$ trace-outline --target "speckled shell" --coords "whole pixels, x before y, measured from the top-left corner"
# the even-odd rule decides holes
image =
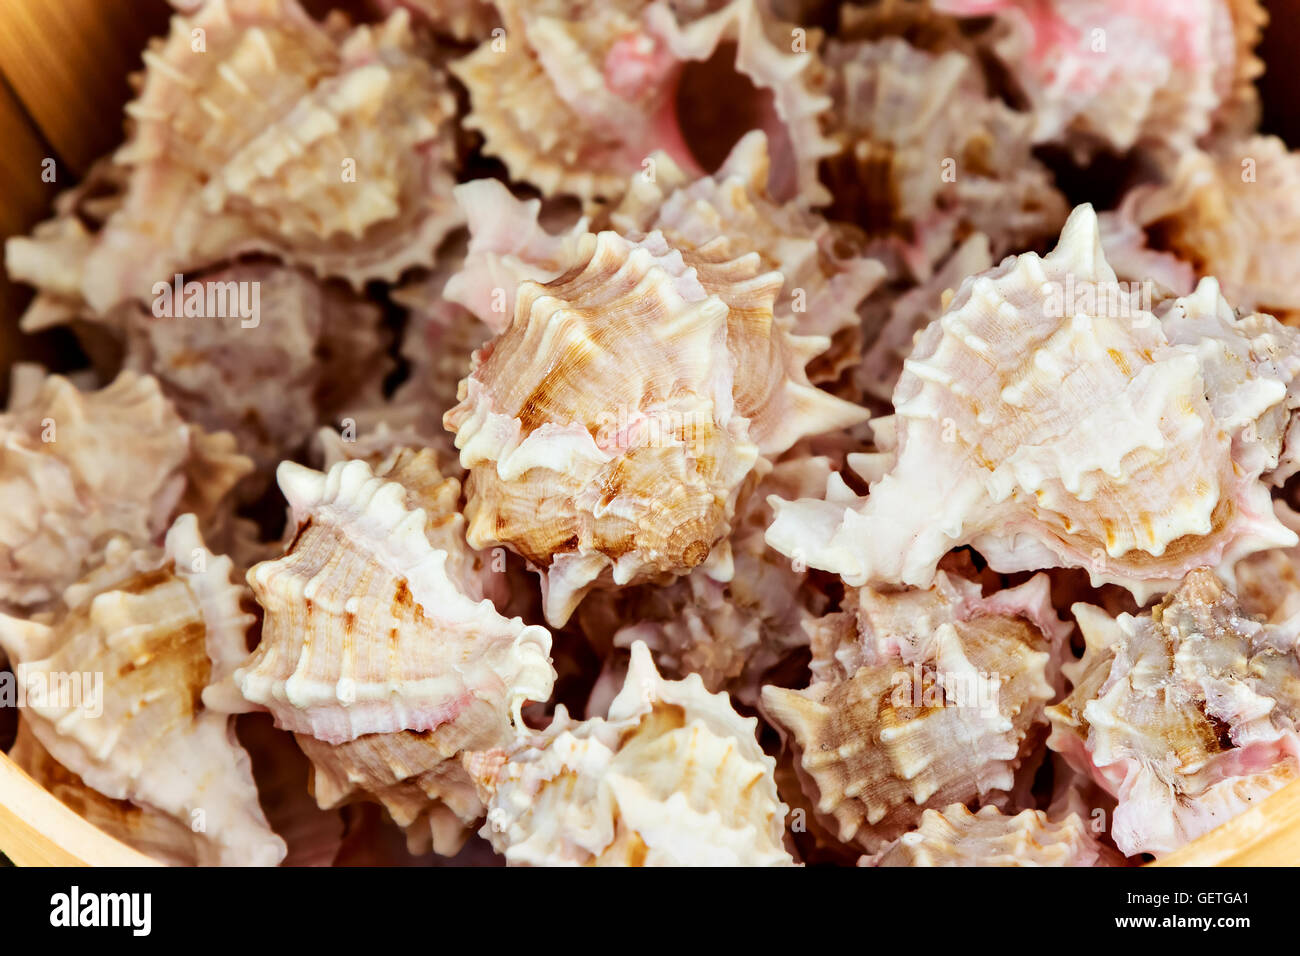
[[[976,59],[958,50],[930,53],[894,36],[874,41],[828,42],[825,55],[836,105],[834,135],[839,148],[824,169],[834,195],[830,215],[860,224],[878,243],[871,248],[896,263],[896,269],[922,280],[971,231],[987,235],[995,258],[1033,246],[1054,234],[1065,220],[1068,207],[1047,170],[1031,154],[1029,114],[1016,112],[987,92]]]
[[[824,348],[825,340],[791,336],[771,314],[781,276],[760,272],[757,254],[731,259],[721,241],[679,252],[657,232],[637,242],[606,232],[584,236],[579,255],[564,276],[544,285],[525,281],[518,290],[514,322],[476,355],[474,373],[461,385],[461,403],[444,417],[468,470],[468,541],[477,549],[503,543],[540,568],[548,622],[561,626],[586,591],[597,584],[619,586],[687,572],[708,562],[717,576],[727,577],[725,541],[743,483],[761,457],[776,457],[803,436],[862,421],[863,411],[812,387],[803,369],[809,355]]]
[[[1296,266],[1294,250],[1300,249],[1300,154],[1289,152],[1282,141],[1272,136],[1256,136],[1223,145],[1211,153],[1191,149],[1183,154],[1166,184],[1139,186],[1125,198],[1119,215],[1145,229],[1152,245],[1190,264],[1200,275],[1214,275],[1223,286],[1225,296],[1242,310],[1262,309],[1292,323],[1300,323],[1300,266]]]
[[[860,865],[887,867],[909,866],[1078,867],[1117,865],[1123,861],[1116,853],[1100,844],[1079,816],[1073,814],[1053,823],[1043,811],[1025,810],[1013,816],[1004,815],[995,807],[987,806],[974,813],[962,804],[954,804],[946,808],[925,810],[917,829],[902,836],[876,855],[863,858]]]
[[[1066,670],[1074,689],[1064,701],[1048,710],[1053,728],[1048,744],[1119,798],[1110,833],[1124,854],[1172,852],[1300,776],[1300,649],[1300,618],[1277,625],[1263,624],[1245,616],[1235,598],[1208,569],[1195,570],[1151,612],[1135,617],[1125,614],[1116,618],[1085,604],[1073,609],[1086,641],[1084,659]]]
[[[127,107],[133,135],[114,158],[131,170],[123,205],[108,218],[85,265],[84,298],[99,312],[129,297],[147,298],[154,283],[251,250],[274,254],[324,275],[341,277],[359,287],[371,279],[395,279],[406,267],[423,262],[460,217],[450,200],[454,99],[443,76],[421,56],[404,10],[380,25],[360,27],[344,36],[310,19],[294,0],[210,0],[192,15],[173,17],[171,34],[145,52],[146,69],[139,97]]]
[[[1164,158],[1176,157],[1212,132],[1249,127],[1258,117],[1258,98],[1252,84],[1264,66],[1252,53],[1266,16],[1258,0],[1146,0],[1119,4],[1102,0],[937,0],[936,7],[949,13],[979,17],[995,14],[1001,27],[992,46],[1030,100],[1035,118],[1034,141],[1066,144],[1084,161],[1103,148],[1119,153],[1139,145]]]
[[[66,378],[15,367],[10,409],[0,416],[0,486],[6,504],[0,516],[0,604],[34,607],[48,602],[79,577],[110,534],[123,535],[138,546],[157,540],[180,511],[196,512],[206,532],[227,524],[229,492],[253,468],[250,461],[234,452],[234,439],[227,433],[209,434],[184,422],[153,379],[124,370],[112,384],[96,392],[82,393]]]
[[[829,458],[799,456],[780,461],[743,500],[729,542],[734,570],[731,580],[721,583],[699,568],[668,586],[648,585],[612,609],[618,621],[637,621],[620,627],[612,637],[615,647],[629,647],[641,640],[651,649],[660,672],[676,677],[698,673],[708,691],[728,690],[740,701],[755,706],[763,675],[795,648],[808,644],[802,623],[826,611],[826,595],[806,585],[807,571],[766,546],[763,536],[772,514],[765,497],[772,494],[787,496],[820,491],[829,476],[831,465]]]
[[[502,728],[527,700],[548,700],[554,675],[549,661],[550,637],[545,629],[501,616],[482,594],[481,571],[461,536],[463,520],[446,502],[456,500],[459,484],[437,472],[432,453],[405,453],[378,478],[364,460],[341,462],[323,474],[286,461],[278,475],[298,531],[283,557],[252,567],[247,579],[265,613],[262,643],[232,678],[244,700],[269,709],[281,727],[338,745],[366,734],[434,731],[472,713],[474,701],[489,700]]]
[[[767,540],[785,554],[802,553],[812,566],[837,571],[854,585],[875,581],[926,586],[940,558],[954,547],[969,543],[999,572],[1075,566],[1088,571],[1095,586],[1106,581],[1127,587],[1140,601],[1177,583],[1188,570],[1204,564],[1228,569],[1242,555],[1296,543],[1296,535],[1276,521],[1262,476],[1278,466],[1300,358],[1294,331],[1261,314],[1238,319],[1209,278],[1192,295],[1143,308],[1141,290],[1119,285],[1103,256],[1093,210],[1083,205],[1072,214],[1056,250],[1044,258],[1025,253],[963,283],[945,314],[921,334],[894,395],[895,415],[875,440],[888,453],[866,462],[872,481],[868,498],[859,498],[837,478],[828,486],[828,501],[780,504]]]
[[[789,865],[793,861],[783,845],[785,807],[779,800],[773,778],[774,761],[763,753],[755,738],[757,720],[738,716],[725,695],[708,695],[696,675],[673,683],[657,674],[646,646],[634,644],[628,676],[607,717],[574,722],[561,705],[547,730],[526,734],[510,748],[466,757],[466,764],[478,782],[488,805],[488,821],[481,833],[511,865],[675,866],[694,865]]]
[[[30,688],[36,681],[52,690],[46,699],[28,697],[25,716],[35,737],[54,759],[105,797],[158,811],[193,829],[193,851],[204,864],[272,864],[282,860],[286,846],[270,829],[259,805],[247,755],[236,741],[230,719],[200,702],[208,682],[222,679],[235,658],[246,653],[246,633],[254,618],[240,606],[244,591],[230,582],[233,564],[206,551],[192,515],[182,515],[169,529],[164,547],[134,551],[124,538],[109,542],[100,565],[64,592],[64,608],[47,623],[0,616],[0,644],[17,663],[17,679]],[[53,681],[74,674],[101,682],[99,694],[83,686],[81,694],[55,694]]]
[[[801,691],[769,686],[762,690],[762,711],[788,735],[805,792],[840,840],[873,851],[917,824],[923,810],[987,797],[1013,787],[1015,770],[1041,738],[1045,706],[1054,695],[1051,664],[1068,632],[1050,608],[1047,579],[1040,576],[1021,586],[982,598],[978,584],[939,573],[931,590],[879,593],[864,588],[846,597],[846,609],[811,625],[813,684]]]
[[[829,197],[816,178],[817,161],[833,149],[820,130],[820,116],[830,103],[821,91],[822,78],[815,52],[794,52],[790,30],[772,20],[758,0],[733,0],[710,11],[665,1],[495,0],[505,30],[451,67],[470,93],[472,109],[464,124],[484,134],[486,152],[503,160],[514,179],[534,183],[545,195],[570,194],[586,199],[618,197],[649,155],[663,149],[683,168],[700,172],[692,152],[703,144],[687,142],[678,121],[676,101],[685,64],[709,61],[720,49],[735,61],[733,69],[759,92],[752,103],[727,104],[782,141],[782,163],[773,176],[774,195],[814,205]],[[707,86],[698,92],[701,100],[716,92]]]

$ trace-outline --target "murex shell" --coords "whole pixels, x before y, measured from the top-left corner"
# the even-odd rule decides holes
[[[254,618],[240,607],[244,589],[231,584],[232,561],[206,551],[193,515],[183,515],[169,528],[164,546],[134,550],[123,537],[109,541],[101,564],[64,592],[64,607],[47,622],[0,616],[0,645],[17,662],[16,676],[26,687],[44,687],[48,693],[29,698],[24,714],[37,741],[57,762],[105,797],[162,813],[193,831],[192,853],[204,864],[277,864],[285,855],[285,845],[270,829],[260,808],[248,756],[236,741],[230,716],[207,707],[200,698],[210,682],[223,680],[246,651],[246,633]],[[81,695],[69,692],[73,675],[81,677]]]
[[[233,680],[244,700],[269,709],[280,727],[338,745],[367,734],[437,731],[479,713],[478,702],[488,701],[500,733],[527,700],[547,701],[555,674],[549,662],[550,636],[545,629],[501,616],[483,594],[482,571],[462,539],[463,519],[446,503],[458,497],[458,483],[439,474],[432,452],[404,451],[376,476],[365,460],[338,462],[325,474],[285,461],[278,476],[298,531],[283,557],[254,566],[247,575],[255,597],[265,610],[262,641],[253,655],[236,670]]]
[[[0,416],[0,486],[6,504],[0,516],[0,605],[34,606],[47,603],[78,578],[110,535],[122,535],[138,546],[157,541],[180,511],[196,512],[206,532],[225,522],[228,492],[253,469],[251,461],[235,453],[233,437],[226,433],[210,434],[184,422],[153,379],[126,370],[100,391],[82,393],[63,376],[45,376],[30,366],[15,368],[10,409]]]
[[[702,63],[719,54],[732,58],[734,71],[755,87],[754,103],[726,102],[730,111],[763,113],[765,95],[770,95],[770,115],[745,116],[781,142],[781,163],[773,175],[774,194],[812,205],[830,198],[817,179],[817,161],[834,147],[820,133],[820,116],[831,103],[821,92],[820,68],[814,53],[795,51],[792,31],[772,20],[760,0],[732,0],[709,12],[695,5],[670,4],[664,0],[494,0],[505,30],[450,67],[469,91],[472,109],[464,125],[483,133],[485,151],[503,160],[513,179],[531,182],[546,194],[616,199],[652,152],[664,149],[681,167],[700,172],[693,151],[706,144],[687,142],[679,122],[677,100],[685,63]],[[697,102],[719,94],[713,88],[698,90]],[[716,103],[720,123],[733,118]]]
[[[210,0],[190,16],[174,16],[169,37],[155,42],[145,54],[146,68],[140,94],[126,109],[133,122],[131,138],[114,159],[131,170],[122,206],[108,218],[85,265],[85,299],[99,312],[131,297],[147,298],[154,283],[245,252],[268,252],[323,275],[342,277],[359,287],[371,279],[395,279],[405,267],[424,262],[459,218],[451,201],[454,99],[443,75],[421,56],[404,10],[382,23],[343,34],[311,19],[294,0]]]
[[[511,865],[679,866],[696,865],[790,865],[793,861],[783,845],[785,808],[776,793],[773,759],[763,753],[755,737],[757,719],[739,717],[725,694],[708,694],[695,674],[681,681],[666,681],[657,674],[647,647],[634,644],[627,678],[606,717],[574,722],[561,705],[547,730],[527,733],[506,749],[467,756],[465,760],[483,792],[489,810],[482,833]]]
[[[1011,817],[989,805],[974,813],[961,803],[941,809],[926,810],[917,829],[904,835],[877,854],[862,858],[860,865],[885,867],[910,866],[1086,867],[1116,865],[1122,862],[1115,850],[1104,847],[1089,830],[1086,822],[1076,814],[1070,814],[1058,822],[1050,821],[1043,811],[1027,809]]]
[[[1244,615],[1237,601],[1209,569],[1197,569],[1151,611],[1136,617],[1124,613],[1114,618],[1099,609],[1079,603],[1072,608],[1087,643],[1083,660],[1065,667],[1074,689],[1062,703],[1048,709],[1053,728],[1048,744],[1118,799],[1110,834],[1124,854],[1172,852],[1300,776],[1300,618],[1264,624]]]
[[[1300,350],[1296,332],[1259,313],[1238,319],[1212,279],[1203,279],[1191,296],[1157,302],[1143,288],[1119,284],[1104,258],[1092,207],[1080,206],[1072,215],[1055,250],[1044,258],[1026,252],[964,282],[944,314],[921,334],[894,395],[895,416],[876,423],[876,441],[883,454],[850,461],[871,483],[869,496],[860,499],[836,477],[828,486],[828,500],[780,503],[767,540],[784,553],[802,555],[811,565],[839,572],[852,584],[879,582],[927,585],[944,553],[969,543],[1000,573],[1065,566],[1085,568],[1094,583],[1122,584],[1141,601],[1176,584],[1189,569],[1208,564],[1225,570],[1247,553],[1296,543],[1296,535],[1274,517],[1265,476],[1278,467],[1293,409]]]
[[[638,241],[603,232],[583,235],[567,273],[543,285],[526,280],[517,291],[513,324],[476,354],[474,371],[461,385],[461,401],[444,418],[468,471],[468,540],[475,549],[503,543],[533,563],[541,574],[548,622],[561,625],[587,590],[598,584],[624,585],[687,572],[708,561],[721,581],[731,574],[725,542],[745,478],[807,435],[858,423],[864,411],[812,387],[803,368],[809,356],[825,349],[825,338],[792,336],[772,316],[781,275],[761,272],[757,253],[732,258],[726,239],[679,251],[656,232]]]
[[[812,624],[812,683],[805,691],[766,686],[761,696],[764,713],[786,733],[796,755],[796,768],[805,794],[842,841],[873,851],[917,825],[924,809],[989,798],[1014,786],[1016,769],[1042,737],[1045,705],[1053,698],[1057,664],[1069,629],[1051,610],[1046,576],[983,598],[979,584],[939,572],[931,589],[884,593],[865,588],[848,593],[844,610]]]

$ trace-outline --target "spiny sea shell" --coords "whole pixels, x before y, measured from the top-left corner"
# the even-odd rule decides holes
[[[1126,196],[1118,216],[1145,229],[1151,245],[1189,263],[1199,274],[1217,277],[1227,297],[1241,310],[1264,310],[1290,323],[1300,323],[1300,268],[1294,263],[1300,241],[1300,155],[1292,152],[1276,137],[1257,136],[1219,146],[1214,152],[1185,151],[1165,184],[1140,186]]]
[[[1073,814],[1053,823],[1043,811],[1025,810],[1013,816],[1004,815],[995,807],[987,806],[974,813],[960,803],[941,809],[927,809],[922,815],[918,828],[904,835],[875,855],[863,858],[861,865],[888,867],[905,866],[1089,867],[1122,863],[1120,856],[1098,842],[1083,819]]]
[[[1276,624],[1281,624],[1300,612],[1300,546],[1282,549],[1273,549],[1252,554],[1238,562],[1234,569],[1235,592],[1244,614]],[[1300,532],[1300,516],[1280,501],[1275,501],[1274,507],[1279,520],[1291,530]]]
[[[768,195],[769,153],[766,134],[757,130],[744,135],[714,175],[693,179],[664,153],[652,157],[654,176],[634,175],[622,202],[608,214],[612,228],[625,235],[659,231],[677,248],[697,247],[723,236],[731,255],[757,251],[766,267],[782,272],[785,281],[773,310],[779,322],[796,334],[849,338],[855,347],[860,322],[858,308],[885,275],[884,266],[855,250],[850,228],[802,210],[792,203],[778,204]],[[850,355],[857,349],[845,346]]]
[[[106,547],[101,564],[64,592],[64,607],[47,622],[0,616],[0,643],[17,663],[16,676],[24,685],[45,687],[48,693],[27,701],[25,716],[38,742],[63,766],[106,797],[162,812],[193,830],[193,849],[202,864],[275,864],[283,858],[286,846],[269,828],[259,805],[247,755],[237,743],[230,718],[201,704],[201,694],[210,681],[222,679],[235,658],[246,653],[246,633],[254,618],[240,607],[243,590],[230,582],[233,564],[206,551],[193,515],[183,515],[170,527],[163,547],[133,551],[125,538],[114,538]],[[77,687],[71,676],[80,676],[81,694],[67,692]]]
[[[922,280],[972,230],[988,235],[994,258],[1032,246],[1051,236],[1066,218],[1067,206],[1047,170],[1030,154],[1030,115],[1014,111],[987,92],[977,61],[961,51],[927,52],[895,36],[874,41],[828,42],[824,57],[832,76],[837,120],[833,132],[839,149],[823,166],[834,195],[830,215],[859,223],[878,243],[870,248],[897,262],[895,267]]]
[[[154,380],[125,370],[108,386],[96,392],[81,393],[67,378],[16,368],[9,410],[0,416],[0,485],[6,505],[0,516],[0,604],[34,606],[48,602],[79,577],[107,536],[120,533],[139,546],[159,539],[177,513],[196,512],[206,531],[226,525],[229,491],[252,470],[252,462],[234,452],[234,439],[227,433],[210,434],[183,421]]]
[[[479,42],[487,38],[498,22],[495,12],[488,0],[378,0],[379,8],[387,12],[400,8],[408,9],[418,21],[427,24],[439,35],[445,35],[458,42]]]
[[[611,704],[608,716],[575,723],[561,705],[547,730],[525,734],[507,749],[466,756],[466,765],[480,785],[488,807],[488,821],[481,832],[511,865],[789,865],[793,861],[783,846],[785,806],[779,800],[773,778],[774,760],[763,753],[755,738],[757,720],[739,717],[724,694],[709,695],[695,674],[681,681],[665,681],[658,675],[646,646],[636,643],[624,688]]]
[[[730,100],[713,104],[721,125],[739,116],[779,140],[779,161],[773,170],[772,193],[780,199],[815,205],[830,198],[815,176],[819,159],[833,149],[820,130],[820,117],[830,102],[820,91],[822,79],[816,53],[796,51],[792,31],[773,20],[758,0],[733,0],[724,4],[674,4],[660,0],[541,0],[494,0],[505,30],[450,67],[469,91],[473,109],[464,124],[484,134],[486,151],[503,160],[514,179],[533,183],[546,194],[616,199],[652,152],[664,149],[680,167],[699,173],[696,154],[709,144],[688,141],[679,121],[677,104],[689,65],[725,56],[735,64],[717,68],[738,75],[755,89],[751,102]],[[708,72],[693,96],[696,110],[720,94],[716,79]]]
[[[939,572],[931,589],[883,593],[864,588],[846,595],[845,609],[811,625],[813,683],[801,692],[768,685],[762,691],[762,711],[787,734],[805,792],[841,840],[873,851],[917,824],[923,809],[978,799],[1012,788],[1016,769],[1032,749],[1046,720],[1042,709],[1054,695],[1051,667],[1068,632],[1050,607],[1046,577],[1039,576],[1024,585],[982,598],[979,584]]]
[[[123,205],[107,220],[85,265],[84,297],[98,312],[131,297],[146,298],[153,283],[248,251],[269,252],[324,275],[344,278],[359,287],[372,278],[394,279],[407,267],[424,261],[460,217],[449,200],[454,149],[450,128],[455,103],[443,75],[420,56],[406,13],[400,10],[382,25],[362,26],[342,38],[309,18],[294,0],[210,0],[192,15],[173,17],[171,34],[145,52],[146,71],[139,97],[126,109],[133,122],[132,137],[115,158],[131,170]]]
[[[707,562],[720,580],[729,577],[725,541],[742,484],[761,458],[775,458],[804,436],[860,422],[864,411],[811,386],[803,369],[809,356],[825,349],[825,338],[792,336],[774,320],[772,310],[781,275],[760,272],[757,254],[730,259],[723,239],[689,250],[673,249],[658,232],[637,241],[606,232],[585,235],[569,271],[545,285],[526,281],[518,289],[513,323],[476,355],[474,372],[461,385],[461,403],[444,417],[468,470],[468,540],[475,549],[503,543],[539,567],[548,622],[563,625],[585,592],[596,584],[619,586],[687,572]]]
[[[796,647],[808,643],[801,623],[825,612],[828,598],[806,584],[807,572],[765,545],[764,532],[772,517],[767,495],[789,496],[821,491],[831,471],[829,458],[800,456],[782,460],[760,479],[756,488],[742,499],[729,543],[735,572],[730,581],[720,583],[700,568],[666,586],[647,585],[616,604],[617,620],[637,622],[621,626],[613,636],[613,646],[628,647],[641,640],[652,650],[660,672],[675,676],[697,673],[709,691],[729,690],[738,700],[755,705],[763,675]]]
[[[1264,66],[1252,53],[1266,16],[1258,0],[1142,0],[1133,3],[1110,0],[937,0],[936,7],[951,14],[980,17],[995,15],[1002,27],[992,45],[1031,102],[1035,119],[1034,141],[1065,143],[1083,160],[1104,148],[1120,153],[1138,145],[1171,159],[1217,129],[1235,130],[1252,125],[1258,114],[1258,98],[1252,84]]]
[[[549,661],[550,637],[545,629],[501,616],[483,595],[481,570],[462,539],[463,520],[454,510],[459,484],[439,475],[432,453],[401,452],[397,461],[378,478],[363,460],[340,462],[323,474],[286,461],[277,475],[298,532],[282,558],[254,566],[247,578],[265,613],[262,643],[234,674],[234,682],[245,700],[271,710],[279,726],[338,745],[366,734],[433,731],[478,713],[474,702],[488,700],[503,733],[526,700],[548,700],[554,675]]]
[[[1120,285],[1103,257],[1093,209],[1081,205],[1072,215],[1055,250],[1044,258],[1027,252],[964,282],[945,313],[921,334],[894,395],[896,414],[875,430],[884,455],[855,461],[871,482],[869,497],[859,498],[836,477],[824,502],[780,503],[767,540],[785,554],[802,554],[810,565],[838,572],[854,585],[875,581],[926,586],[941,556],[968,543],[1001,573],[1056,567],[1084,567],[1095,585],[1108,581],[1128,588],[1140,601],[1177,583],[1189,569],[1206,564],[1227,569],[1246,553],[1296,543],[1296,535],[1276,521],[1263,475],[1278,466],[1293,406],[1300,352],[1297,334],[1264,314],[1238,318],[1208,278],[1189,296],[1144,307],[1142,290]]]
[[[1300,617],[1275,626],[1246,618],[1236,600],[1209,569],[1197,569],[1151,611],[1136,617],[1125,614],[1115,618],[1089,605],[1076,605],[1074,612],[1087,644],[1083,660],[1066,668],[1074,688],[1068,698],[1048,711],[1054,729],[1047,744],[1119,798],[1110,833],[1124,854],[1172,852],[1300,776],[1300,647]]]

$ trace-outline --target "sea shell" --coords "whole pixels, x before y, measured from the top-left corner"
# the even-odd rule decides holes
[[[1236,130],[1253,125],[1258,115],[1258,98],[1252,84],[1264,66],[1252,53],[1266,16],[1258,0],[1143,0],[1137,3],[1108,0],[936,0],[936,8],[955,15],[982,17],[995,14],[1002,28],[992,46],[1033,106],[1035,143],[1064,143],[1083,161],[1103,149],[1121,153],[1139,145],[1164,158],[1175,157],[1215,130]]]
[[[449,200],[454,152],[450,125],[455,101],[442,74],[421,57],[404,10],[381,25],[360,27],[343,37],[310,19],[294,0],[211,0],[190,16],[174,16],[170,35],[145,52],[146,69],[139,97],[126,109],[133,122],[131,139],[114,157],[131,171],[123,203],[104,225],[85,264],[84,297],[97,312],[129,298],[147,299],[155,283],[249,251],[270,253],[326,276],[340,276],[359,288],[370,279],[395,279],[406,267],[424,262],[460,217]]]
[[[1073,814],[1053,823],[1043,811],[1025,810],[1013,816],[1005,815],[994,807],[987,806],[974,813],[960,803],[941,809],[927,809],[922,815],[918,828],[904,835],[877,854],[862,859],[861,865],[888,867],[908,866],[1084,867],[1116,865],[1122,862],[1116,853],[1100,844],[1090,832],[1084,820]]]
[[[786,554],[801,554],[810,565],[838,572],[855,586],[872,581],[926,586],[944,553],[968,543],[1001,573],[1058,567],[1084,567],[1095,586],[1107,582],[1125,586],[1141,601],[1176,584],[1189,569],[1207,564],[1227,569],[1240,557],[1265,548],[1295,545],[1296,535],[1276,521],[1263,475],[1278,466],[1291,413],[1300,355],[1295,333],[1264,314],[1238,318],[1208,278],[1188,297],[1144,304],[1143,290],[1120,285],[1102,255],[1094,212],[1083,205],[1074,211],[1055,250],[1044,258],[1027,252],[964,282],[942,317],[922,332],[894,395],[895,417],[875,423],[881,456],[851,460],[872,484],[865,500],[834,477],[825,502],[780,503],[767,541]]]
[[[1213,275],[1221,282],[1225,296],[1242,310],[1264,310],[1290,323],[1300,324],[1300,269],[1294,263],[1294,250],[1300,249],[1300,154],[1289,152],[1282,141],[1272,136],[1256,136],[1220,146],[1213,153],[1191,150],[1184,153],[1165,184],[1139,186],[1125,198],[1118,216],[1144,229],[1150,245],[1188,263],[1200,275]]]
[[[9,410],[0,416],[0,480],[6,506],[0,514],[0,604],[30,607],[47,603],[80,576],[109,535],[120,534],[139,546],[157,540],[181,511],[196,512],[206,531],[227,525],[230,489],[253,468],[249,460],[235,453],[234,440],[228,433],[209,433],[183,422],[154,379],[125,370],[109,386],[91,393],[80,392],[67,378],[16,369]]]
[[[401,452],[379,478],[363,460],[340,462],[323,474],[286,461],[277,475],[298,531],[283,557],[251,568],[248,580],[265,613],[261,645],[232,678],[244,700],[272,711],[278,726],[337,745],[367,734],[438,731],[480,718],[485,700],[501,734],[526,700],[547,700],[555,677],[549,661],[550,637],[545,629],[501,616],[483,595],[482,566],[462,541],[463,519],[454,511],[460,485],[438,473],[432,453]],[[237,697],[225,687],[224,700],[233,708]]]
[[[1300,546],[1290,548],[1269,550],[1250,555],[1238,562],[1234,569],[1235,592],[1244,614],[1280,625],[1300,612]],[[1300,516],[1280,501],[1275,501],[1274,508],[1279,520],[1291,530],[1300,532]]]
[[[829,41],[824,53],[836,106],[833,134],[839,148],[823,167],[834,196],[829,215],[858,223],[878,244],[870,248],[899,263],[896,268],[921,280],[972,230],[986,234],[994,258],[1034,246],[1054,234],[1066,218],[1067,206],[1047,170],[1031,154],[1029,114],[1016,112],[988,93],[976,60],[961,51],[927,52],[893,36],[873,41]]]
[[[700,568],[666,586],[647,585],[618,601],[612,615],[623,624],[612,636],[613,646],[627,648],[641,640],[651,649],[660,672],[676,677],[698,673],[708,691],[729,690],[737,700],[755,706],[763,676],[794,649],[808,643],[802,624],[825,612],[829,599],[807,583],[807,572],[765,545],[764,532],[772,517],[766,496],[814,493],[824,487],[832,466],[829,458],[797,456],[777,463],[742,500],[729,542],[735,571],[730,581],[720,583]]]
[[[916,335],[946,310],[954,292],[966,277],[987,271],[994,265],[988,238],[982,233],[973,233],[954,250],[927,279],[889,301],[887,316],[880,325],[870,347],[853,373],[855,382],[863,393],[883,402],[889,401],[902,374],[905,361],[911,353]]]
[[[773,778],[774,760],[763,753],[755,738],[757,720],[738,716],[725,695],[707,693],[696,675],[681,681],[664,681],[656,672],[648,648],[636,643],[624,688],[611,704],[608,716],[575,723],[561,705],[547,730],[528,733],[506,749],[467,756],[466,764],[479,784],[488,806],[488,821],[481,833],[511,865],[679,866],[690,865],[789,865],[793,861],[783,845],[785,807],[779,800]]]
[[[1083,660],[1066,669],[1074,687],[1068,698],[1048,711],[1053,728],[1048,744],[1118,798],[1110,833],[1124,854],[1172,852],[1300,776],[1300,646],[1300,618],[1275,625],[1245,617],[1237,601],[1209,569],[1197,569],[1151,611],[1136,617],[1125,614],[1115,618],[1089,605],[1076,605],[1074,612],[1087,644]]]
[[[772,317],[780,274],[760,273],[757,254],[730,259],[723,240],[679,252],[657,232],[637,242],[606,232],[585,235],[569,271],[546,285],[526,281],[519,287],[513,324],[476,354],[474,371],[462,385],[461,402],[444,417],[468,470],[468,540],[475,549],[504,544],[539,567],[548,622],[561,626],[590,587],[638,583],[708,565],[717,578],[729,578],[725,541],[743,483],[759,461],[773,459],[806,435],[853,424],[865,418],[862,410],[811,387],[803,370],[808,356],[825,349],[826,339],[790,336]]]
[[[208,681],[222,679],[234,656],[246,653],[246,633],[254,618],[239,606],[244,591],[229,582],[233,564],[206,551],[193,515],[183,515],[170,527],[163,547],[132,551],[127,539],[115,538],[106,547],[102,564],[64,592],[64,608],[47,623],[0,616],[0,643],[17,663],[16,674],[22,685],[39,690],[36,698],[29,695],[24,713],[34,736],[56,761],[107,798],[158,811],[192,830],[192,849],[201,864],[275,864],[285,856],[285,845],[270,829],[259,805],[247,755],[237,743],[230,718],[199,703]]]
[[[766,267],[781,271],[785,280],[773,310],[778,321],[796,334],[825,336],[841,342],[838,351],[856,352],[860,321],[857,309],[885,275],[885,267],[855,250],[852,229],[804,211],[790,203],[778,204],[768,195],[769,153],[766,134],[756,130],[743,136],[716,173],[693,180],[664,153],[652,157],[654,176],[635,175],[621,203],[609,213],[612,228],[625,235],[659,230],[677,248],[696,247],[725,236],[731,256],[757,251]],[[831,367],[830,379],[839,371]]]
[[[716,128],[766,129],[779,155],[770,186],[775,197],[812,205],[830,198],[817,179],[817,162],[833,148],[821,133],[820,120],[830,101],[821,92],[822,77],[815,53],[796,50],[795,34],[772,19],[758,0],[733,0],[724,4],[671,4],[662,0],[623,0],[595,3],[588,0],[494,0],[505,30],[450,67],[469,91],[472,109],[464,125],[483,133],[485,151],[502,159],[514,179],[535,184],[544,194],[616,199],[649,156],[662,149],[682,168],[699,174],[699,155],[718,151],[709,138],[726,135],[715,128],[683,128],[681,120],[705,110],[716,114]],[[679,116],[678,101],[692,104]]]
[[[401,8],[408,9],[416,20],[427,25],[438,35],[444,35],[458,42],[479,42],[487,38],[499,21],[488,0],[378,0],[378,8],[386,13]]]
[[[1047,579],[1039,575],[1025,585],[983,597],[978,584],[939,572],[931,589],[884,593],[864,588],[846,595],[845,610],[821,619],[809,628],[812,639],[812,683],[805,691],[766,686],[762,693],[763,712],[788,735],[805,793],[840,840],[873,851],[916,825],[924,809],[985,798],[1013,787],[1016,769],[1041,739],[1045,704],[1054,697],[1052,666],[1069,632],[1050,607]]]

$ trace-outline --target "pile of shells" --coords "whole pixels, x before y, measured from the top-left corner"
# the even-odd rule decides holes
[[[1189,0],[1171,17],[1166,3],[1113,0],[693,0],[384,0],[315,18],[292,0],[186,0],[144,54],[122,146],[55,201],[52,218],[5,245],[8,274],[36,291],[20,329],[71,328],[93,368],[13,366],[0,427],[0,674],[26,692],[8,757],[103,831],[167,864],[1123,866],[1170,854],[1300,776],[1300,521],[1290,480],[1300,466],[1300,159],[1258,128],[1257,47],[1267,19],[1256,0]]]

